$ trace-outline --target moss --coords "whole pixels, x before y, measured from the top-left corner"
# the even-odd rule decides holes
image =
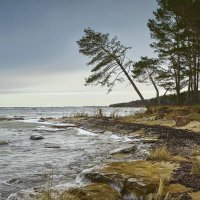
[[[68,190],[59,197],[59,200],[120,200],[121,198],[120,194],[115,190],[106,184],[96,183],[95,184],[91,184],[82,188],[72,188]]]
[[[57,194],[57,192],[50,189],[42,192],[41,196],[40,197],[41,200],[120,200],[121,198],[121,197],[118,191],[110,187],[109,185],[101,183],[95,183],[84,187],[78,188],[70,188],[60,194]]]
[[[200,198],[200,191],[196,192],[188,193],[188,194],[192,199],[193,200],[199,200]]]
[[[160,176],[167,180],[169,180],[174,169],[177,169],[178,165],[169,163],[170,162],[161,162],[141,161],[133,161],[129,162],[115,162],[110,164],[100,171],[106,174],[113,174],[125,177],[127,180],[132,179],[133,179],[131,184],[128,184],[128,181],[126,181],[126,187],[138,190],[144,193],[155,192],[156,189],[159,183]]]
[[[106,184],[96,183],[97,184],[92,184],[85,187],[84,190],[86,191],[87,195],[90,198],[88,199],[97,200],[117,200],[121,199],[121,197],[118,191],[112,188]]]
[[[114,154],[112,157],[116,159],[120,159],[124,158],[129,157],[129,155],[124,153],[117,153],[118,154]]]

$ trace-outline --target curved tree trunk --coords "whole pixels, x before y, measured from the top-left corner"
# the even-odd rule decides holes
[[[161,104],[160,100],[159,91],[151,75],[149,75],[149,77],[156,91],[157,102],[159,106]]]

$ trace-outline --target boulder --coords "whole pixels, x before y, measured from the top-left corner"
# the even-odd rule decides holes
[[[0,140],[0,145],[8,145],[9,143],[9,141],[7,140]]]
[[[190,123],[190,119],[187,118],[182,116],[179,116],[175,118],[176,124],[177,127],[181,127],[186,125]]]
[[[137,160],[138,161],[120,162],[114,162],[109,164],[103,168],[98,168],[100,169],[93,168],[90,170],[84,170],[84,173],[80,174],[79,177],[83,181],[90,181],[94,183],[100,183],[107,184],[111,186],[120,192],[122,196],[131,197],[135,197],[132,199],[138,199],[147,195],[147,194],[156,192],[159,184],[160,177],[166,178],[164,179],[169,180],[173,171],[178,168],[178,165],[167,162],[166,163]]]
[[[41,135],[37,133],[35,133],[31,135],[30,139],[33,140],[40,140],[45,138]]]
[[[81,188],[71,188],[67,190],[61,195],[62,199],[77,200],[120,200],[121,198],[121,196],[119,192],[108,185],[106,184],[98,183],[94,183],[92,184],[91,184]]]
[[[42,117],[37,121],[40,122],[45,122],[46,120],[46,119]]]

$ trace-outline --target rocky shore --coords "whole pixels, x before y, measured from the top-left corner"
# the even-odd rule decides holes
[[[90,117],[82,117],[72,118],[64,117],[58,121],[64,123],[72,123],[81,128],[86,129],[99,134],[102,134],[106,131],[110,131],[116,133],[121,136],[125,135],[130,137],[133,136],[139,139],[144,143],[150,144],[149,154],[145,152],[137,157],[135,151],[128,148],[110,155],[123,158],[120,162],[113,162],[105,166],[103,166],[86,170],[79,174],[77,178],[82,182],[90,183],[87,186],[79,188],[71,188],[63,193],[64,197],[63,199],[92,199],[99,200],[104,199],[113,200],[122,199],[126,200],[143,199],[178,199],[187,200],[192,199],[196,200],[200,199],[200,176],[199,172],[196,174],[192,173],[192,169],[194,166],[194,161],[199,159],[200,139],[200,134],[194,131],[181,129],[174,127],[170,127],[158,125],[150,125],[142,123],[127,122],[127,118],[116,118],[100,117],[102,118]],[[155,160],[150,158],[151,151],[164,146],[165,146],[170,153],[170,157],[166,159]],[[133,156],[125,160],[126,156],[132,154]],[[106,192],[107,188],[110,192]]]
[[[136,143],[138,141],[143,144],[147,144],[149,149],[138,153],[131,141],[129,146],[109,152],[111,158],[120,158],[114,162],[111,162],[106,165],[99,166],[82,171],[77,177],[76,181],[82,183],[81,187],[73,187],[60,189],[52,188],[40,191],[31,191],[11,196],[8,200],[29,199],[35,199],[50,200],[54,199],[63,200],[126,200],[142,199],[153,200],[159,200],[163,199],[168,200],[174,199],[185,200],[200,200],[200,167],[199,163],[200,155],[200,133],[196,131],[181,129],[172,125],[164,126],[153,123],[146,123],[147,121],[152,122],[151,118],[144,120],[144,123],[135,119],[115,117],[65,117],[58,119],[50,119],[60,123],[74,124],[71,128],[76,127],[90,131],[97,134],[103,134],[106,132],[113,132],[121,136],[133,137]],[[164,157],[161,153],[155,155],[156,149],[160,150],[156,152],[161,152],[164,148],[169,155]],[[63,127],[55,127],[57,128],[64,128]]]

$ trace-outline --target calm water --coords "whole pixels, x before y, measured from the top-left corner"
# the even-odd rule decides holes
[[[77,112],[83,112],[92,115],[97,111],[98,107],[82,107],[80,108],[74,107],[72,108],[0,108],[0,116],[9,117],[20,116],[24,117],[24,120],[2,121],[0,123],[0,141],[8,141],[8,144],[0,145],[0,192],[3,200],[5,199],[11,194],[26,188],[41,187],[49,178],[49,174],[53,174],[53,184],[74,184],[76,177],[82,170],[107,162],[110,158],[109,151],[128,144],[132,139],[125,137],[118,137],[113,133],[107,132],[103,134],[97,134],[84,130],[76,128],[68,129],[60,129],[52,128],[52,123],[39,123],[38,120],[42,117],[52,117],[56,118],[66,116],[70,116]],[[114,108],[102,107],[103,113],[109,116],[112,112],[117,111],[119,115],[126,115],[140,111],[140,109],[128,108]],[[43,136],[44,140],[30,140],[30,136],[34,133],[37,133]],[[45,148],[48,146],[53,146],[58,148]]]

